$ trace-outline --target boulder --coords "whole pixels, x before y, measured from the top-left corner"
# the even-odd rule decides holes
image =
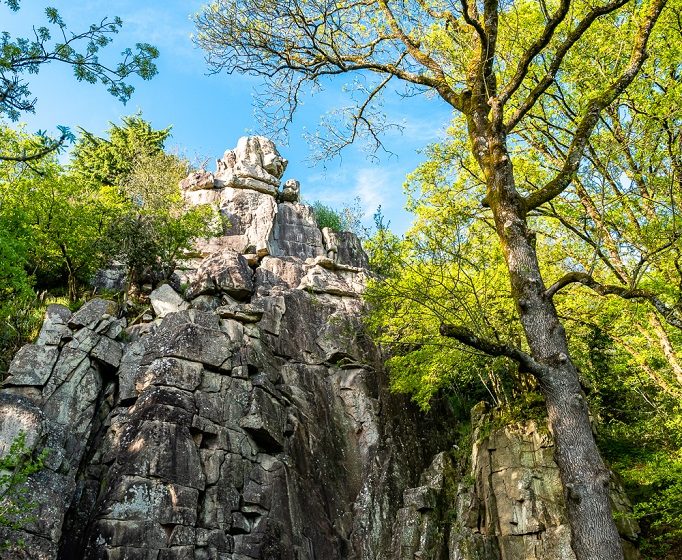
[[[300,185],[299,181],[293,179],[289,179],[284,183],[282,191],[280,194],[280,202],[289,202],[296,203],[300,202]]]
[[[62,341],[71,337],[71,331],[67,326],[72,314],[70,310],[65,306],[57,304],[52,304],[47,307],[43,324],[35,344],[42,345],[59,345]]]
[[[205,259],[199,267],[187,292],[187,298],[192,299],[203,294],[227,294],[238,299],[243,299],[249,296],[254,291],[253,273],[244,257],[233,251],[225,250],[214,254]]]
[[[10,377],[5,381],[9,385],[28,385],[41,386],[45,385],[51,374],[58,357],[59,351],[57,347],[53,346],[25,345],[17,352],[10,365],[9,370]]]
[[[157,317],[164,318],[167,314],[188,309],[190,304],[184,300],[169,284],[164,284],[152,291],[149,297],[152,306]]]
[[[288,163],[278,152],[273,142],[264,137],[258,136],[240,138],[235,150],[227,150],[222,158],[217,161],[217,171],[215,175],[215,186],[221,188],[228,187],[254,190],[275,196],[282,176]]]
[[[71,316],[68,322],[68,326],[73,329],[88,326],[92,326],[101,319],[106,314],[112,316],[116,314],[117,310],[117,305],[113,301],[96,298],[87,302],[75,313]]]

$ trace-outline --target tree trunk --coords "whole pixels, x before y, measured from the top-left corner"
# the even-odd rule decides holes
[[[564,487],[568,518],[572,531],[572,548],[578,560],[621,560],[623,556],[620,538],[611,513],[609,490],[609,473],[598,451],[591,428],[587,404],[582,392],[576,368],[570,359],[565,331],[559,320],[551,297],[546,296],[535,247],[534,232],[529,230],[523,201],[516,190],[512,165],[506,149],[506,138],[503,132],[491,132],[489,124],[484,134],[471,135],[475,150],[487,181],[487,200],[493,212],[496,230],[502,245],[510,277],[513,295],[532,356],[536,361],[545,366],[545,373],[538,379],[546,401],[549,423],[555,442],[555,457]]]

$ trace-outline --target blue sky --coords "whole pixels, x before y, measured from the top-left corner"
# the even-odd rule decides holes
[[[226,149],[234,147],[240,136],[258,131],[251,98],[261,83],[254,78],[223,74],[209,75],[202,52],[192,44],[190,37],[194,29],[189,15],[199,10],[204,2],[192,0],[141,1],[119,0],[52,1],[48,3],[23,0],[21,11],[14,13],[0,5],[1,29],[15,36],[30,36],[31,26],[45,23],[44,9],[47,5],[57,7],[70,30],[77,31],[105,16],[120,16],[124,22],[124,29],[107,49],[111,56],[137,42],[148,42],[160,48],[159,74],[150,81],[133,80],[136,90],[126,107],[109,95],[103,87],[76,82],[69,68],[55,64],[43,67],[37,76],[29,76],[31,92],[38,98],[36,113],[22,118],[30,132],[40,129],[51,131],[59,124],[75,128],[79,126],[101,135],[110,123],[139,110],[158,129],[173,124],[173,135],[169,147],[179,150],[190,158],[216,160]],[[285,177],[301,181],[302,194],[308,201],[319,200],[338,208],[360,196],[368,223],[379,204],[396,232],[402,233],[409,225],[411,218],[402,208],[405,200],[402,190],[403,179],[421,160],[418,150],[439,139],[448,123],[450,112],[444,103],[422,97],[409,99],[387,98],[385,108],[389,119],[402,125],[405,130],[384,136],[385,145],[395,156],[381,154],[378,162],[372,161],[360,145],[347,148],[338,159],[312,165],[310,160],[312,153],[302,136],[305,130],[314,131],[322,116],[343,105],[339,82],[309,98],[295,117],[287,145],[278,142],[279,151],[290,161]]]

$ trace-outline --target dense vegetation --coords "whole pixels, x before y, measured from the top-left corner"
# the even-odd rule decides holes
[[[177,184],[188,172],[187,162],[163,150],[171,129],[155,130],[139,116],[124,118],[122,126],[112,124],[106,138],[99,138],[83,130],[67,165],[61,164],[54,153],[32,162],[0,162],[0,284],[3,290],[0,305],[0,371],[5,372],[12,353],[33,336],[41,321],[43,305],[58,297],[73,305],[92,293],[92,279],[97,270],[113,261],[125,266],[127,272],[125,293],[134,294],[145,284],[155,285],[168,279],[172,273],[176,259],[190,247],[194,238],[209,234],[214,226],[214,212],[208,207],[186,208]],[[20,131],[2,128],[3,144],[17,153],[36,139]]]

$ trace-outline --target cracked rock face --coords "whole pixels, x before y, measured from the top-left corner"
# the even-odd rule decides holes
[[[0,536],[29,543],[26,550],[12,552],[16,557],[110,559],[374,559],[389,558],[383,544],[390,541],[391,523],[377,518],[372,501],[394,493],[417,471],[392,448],[399,440],[417,432],[403,431],[387,439],[389,429],[380,416],[382,392],[376,378],[380,357],[361,329],[362,291],[370,274],[365,268],[327,258],[323,238],[308,207],[298,202],[298,184],[290,181],[282,198],[276,192],[286,163],[267,138],[245,138],[221,160],[215,176],[198,171],[182,184],[190,201],[216,203],[229,222],[222,237],[204,241],[198,248],[203,257],[186,261],[178,272],[186,286],[182,294],[164,284],[150,293],[149,321],[128,326],[111,301],[95,299],[73,314],[62,306],[49,306],[39,338],[16,355],[0,398],[0,452],[23,430],[32,449],[51,448],[47,468],[33,477],[32,496],[39,505],[39,518],[20,531]],[[391,499],[382,506],[388,520],[396,507]],[[388,469],[394,473],[390,480],[375,484]],[[360,246],[350,238],[348,255]]]

